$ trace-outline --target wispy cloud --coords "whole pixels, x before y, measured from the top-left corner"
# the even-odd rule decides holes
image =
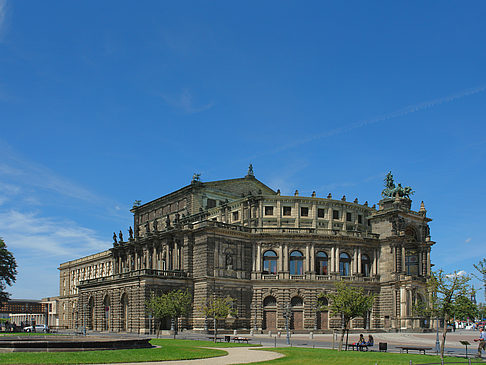
[[[81,226],[72,220],[40,216],[40,212],[24,212],[12,209],[0,212],[0,231],[9,249],[14,255],[18,264],[18,274],[16,283],[8,290],[14,298],[37,298],[58,295],[59,275],[56,269],[60,263],[108,249],[110,245],[109,239],[102,239],[94,230]]]
[[[465,241],[465,243],[467,243],[471,242],[472,239],[471,238],[467,238]]]
[[[212,102],[210,103],[199,106],[196,106],[195,102],[194,102],[192,93],[188,89],[184,89],[180,94],[176,95],[168,95],[166,94],[162,95],[162,99],[170,106],[181,110],[185,113],[190,114],[198,113],[212,108],[214,104]]]
[[[483,92],[486,90],[486,86],[479,86],[479,87],[467,89],[451,95],[423,102],[407,106],[396,111],[368,119],[357,121],[329,131],[325,133],[318,134],[298,140],[293,141],[293,142],[272,150],[267,153],[269,154],[276,153],[308,143],[317,140],[341,134],[370,125],[402,117],[410,114],[429,109],[436,106],[449,103],[457,100]]]
[[[9,183],[0,181],[0,204],[10,197],[17,193],[22,189],[23,193],[22,198],[24,201],[39,202],[40,191],[49,191],[61,197],[82,201],[90,205],[98,207],[113,216],[120,217],[119,210],[114,207],[121,205],[117,202],[95,193],[72,181],[61,176],[47,167],[37,163],[27,160],[19,155],[5,142],[0,139],[0,154],[2,157],[0,164],[0,179]]]
[[[37,212],[21,212],[17,210],[10,210],[5,212],[0,212],[0,231],[11,249],[19,251],[28,251],[29,255],[38,255],[43,257],[46,262],[53,259],[57,262],[61,256],[67,259],[77,257],[109,248],[109,240],[103,240],[99,238],[94,230],[79,226],[76,222],[65,219],[57,219],[40,216]],[[52,265],[52,261],[48,264]],[[49,255],[47,260],[46,255]]]
[[[461,271],[455,272],[452,274],[445,275],[447,276],[445,277],[451,278],[455,277],[466,276],[467,274],[467,272],[463,270],[459,270]]]

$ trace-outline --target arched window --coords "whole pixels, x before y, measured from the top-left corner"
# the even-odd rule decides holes
[[[361,272],[363,276],[368,277],[370,276],[370,264],[371,264],[369,256],[365,254],[364,253],[361,257]]]
[[[105,330],[109,330],[110,328],[110,297],[107,295],[106,295],[103,301],[103,311],[104,315],[103,322],[103,329]]]
[[[290,274],[293,275],[303,275],[303,258],[304,260],[303,254],[299,251],[292,251],[290,255]]]
[[[327,275],[328,273],[328,257],[326,253],[324,252],[318,252],[316,255],[316,274],[319,275]]]
[[[317,301],[317,309],[318,307],[320,311],[328,310],[322,307],[328,306],[328,301],[326,297],[319,297]]]
[[[121,330],[123,331],[127,331],[128,329],[128,314],[129,304],[128,297],[126,293],[124,293],[121,298]]]
[[[277,255],[274,251],[270,250],[264,253],[263,258],[263,272],[269,274],[276,274],[277,272],[277,263],[278,257]]]
[[[269,296],[264,299],[263,304],[264,307],[276,307],[276,301],[275,297],[271,296]]]
[[[94,298],[92,297],[90,297],[88,301],[88,312],[87,325],[88,329],[94,329]]]
[[[346,253],[342,253],[340,254],[339,265],[340,275],[343,276],[350,276],[350,266],[351,260],[350,256]]]
[[[301,298],[302,297],[296,296],[291,299],[291,307],[299,307],[303,306],[303,299]]]

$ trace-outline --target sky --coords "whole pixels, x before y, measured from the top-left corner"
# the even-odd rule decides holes
[[[110,248],[113,231],[126,230],[133,220],[129,210],[135,200],[147,202],[189,184],[195,171],[206,181],[243,177],[252,162],[256,178],[285,195],[309,195],[358,198],[360,202],[378,203],[386,173],[391,170],[397,182],[414,188],[412,209],[418,210],[423,200],[431,221],[432,262],[438,270],[474,272],[473,264],[486,257],[486,240],[483,230],[486,220],[486,151],[486,3],[482,1],[410,1],[404,2],[364,1],[108,1],[0,0],[0,235],[19,262],[17,281],[9,290],[13,298],[34,299],[59,295],[59,264]]]

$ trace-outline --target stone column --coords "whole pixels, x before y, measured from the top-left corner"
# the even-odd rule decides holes
[[[295,213],[294,212],[295,220],[295,227],[298,228],[300,227],[300,202],[297,200],[296,200],[294,205]]]
[[[353,257],[353,261],[351,266],[352,270],[352,274],[354,274],[358,273],[358,249],[356,248],[354,248]]]
[[[427,254],[427,276],[431,275],[431,270],[430,253],[430,248],[428,248],[427,251],[426,256]]]
[[[255,272],[256,270],[257,260],[256,249],[256,245],[252,245],[251,254],[252,252],[252,272]]]
[[[239,212],[241,225],[244,225],[244,207],[243,203],[240,203]]]
[[[289,244],[285,243],[283,249],[283,267],[285,272],[288,273],[289,271],[289,254],[288,245]]]
[[[315,199],[312,203],[312,219],[313,217],[312,226],[315,230],[316,229],[318,228],[317,219],[318,221],[317,212],[317,205]]]
[[[285,271],[284,264],[284,252],[283,245],[281,242],[277,250],[278,257],[277,266],[277,272],[281,273],[279,272]]]
[[[313,243],[311,244],[310,253],[310,270],[314,275],[315,273],[315,243]]]
[[[362,271],[362,257],[361,248],[358,248],[357,251],[358,251],[357,256],[358,254],[357,271],[359,274],[363,274]]]
[[[402,246],[401,251],[402,249],[401,265],[402,265],[401,270],[401,272],[406,272],[405,263],[405,247]]]
[[[378,254],[379,254],[378,250],[375,249],[373,252],[373,275],[378,275]]]
[[[281,227],[281,216],[282,218],[281,204],[280,200],[277,200],[276,214],[277,216],[277,227]]]
[[[305,258],[305,262],[304,273],[309,272],[310,272],[310,250],[309,243],[307,243],[306,246]]]
[[[339,272],[339,266],[340,252],[340,248],[338,247],[336,247],[335,252],[335,272]]]
[[[260,199],[259,202],[258,223],[258,227],[263,227],[263,216],[264,212],[263,203],[263,199]]]
[[[257,257],[256,264],[256,270],[257,272],[261,272],[261,263],[262,265],[261,258],[261,243],[259,242],[258,241],[256,251],[257,249],[256,256]]]
[[[330,264],[329,273],[331,273],[335,272],[335,246],[331,247],[330,260]]]

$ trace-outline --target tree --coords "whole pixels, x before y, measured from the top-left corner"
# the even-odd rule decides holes
[[[176,319],[189,313],[192,306],[192,297],[190,293],[187,289],[185,290],[180,289],[168,292],[159,296],[152,294],[151,298],[146,302],[147,312],[150,314],[158,321],[159,325],[157,329],[157,336],[158,338],[161,327],[163,318],[170,318],[174,337],[175,338],[177,331]]]
[[[17,273],[17,264],[15,259],[12,253],[8,250],[4,240],[0,237],[0,302],[6,302],[9,298],[10,294],[5,291],[7,285],[10,286],[15,282]]]
[[[469,319],[474,321],[478,315],[478,308],[476,304],[468,297],[463,295],[459,295],[456,300],[453,304],[453,308],[452,315],[454,319],[464,321]]]
[[[480,275],[473,274],[476,277],[481,281],[482,281],[485,292],[485,296],[486,294],[486,259],[484,258],[476,265],[477,264],[474,265],[475,269],[479,272]]]
[[[486,305],[482,303],[481,302],[478,306],[478,318],[481,320],[485,320],[486,318]]]
[[[224,319],[230,315],[234,315],[237,313],[233,308],[234,299],[229,296],[225,297],[218,297],[212,298],[199,309],[204,313],[207,318],[212,318],[214,323],[214,342],[216,342],[217,334],[217,321],[220,319]]]
[[[461,297],[466,297],[470,288],[469,284],[470,278],[468,275],[462,274],[455,272],[452,274],[445,274],[442,269],[436,272],[432,272],[431,278],[429,282],[430,302],[426,311],[431,317],[435,317],[439,319],[443,319],[442,338],[440,349],[441,354],[440,355],[443,359],[447,332],[447,325],[457,309],[455,304],[458,300],[462,301]]]
[[[320,294],[319,297],[326,297],[330,304],[321,306],[318,310],[329,310],[332,316],[340,316],[342,319],[342,332],[338,348],[341,352],[345,333],[351,320],[357,317],[361,317],[365,318],[373,305],[374,299],[374,295],[365,294],[363,288],[354,287],[350,286],[343,282],[338,282],[336,285],[336,291],[324,294]]]

